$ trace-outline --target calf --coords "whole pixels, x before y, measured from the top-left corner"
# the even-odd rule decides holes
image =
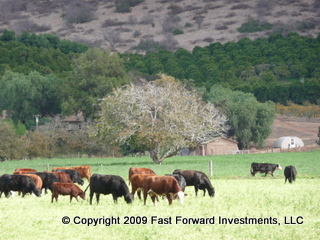
[[[174,170],[173,174],[179,174],[183,176],[186,182],[186,186],[194,186],[195,192],[196,197],[199,189],[204,191],[203,197],[204,195],[205,197],[206,190],[207,190],[210,197],[214,197],[215,191],[215,190],[206,174],[200,171],[192,170],[183,170],[178,169]]]
[[[181,189],[176,179],[172,176],[148,176],[144,179],[143,183],[144,205],[146,205],[146,201],[148,193],[151,198],[154,205],[156,204],[155,201],[157,195],[165,195],[167,198],[170,206],[172,204],[172,200],[176,198],[176,197],[180,199],[181,204],[185,203],[184,202],[184,194]]]
[[[70,169],[58,169],[55,171],[59,172],[63,172],[67,173],[73,182],[73,183],[77,183],[83,186],[84,184],[84,182],[80,175],[76,170]]]
[[[95,192],[96,195],[97,203],[99,203],[100,194],[105,194],[103,195],[112,194],[114,202],[117,203],[118,196],[119,197],[124,196],[125,201],[128,203],[132,203],[132,196],[130,193],[127,185],[122,177],[115,175],[111,175],[93,174],[91,177],[90,183],[87,188],[90,186],[90,204],[92,204],[92,199]]]
[[[2,174],[0,185],[1,185],[1,189],[5,194],[6,197],[10,197],[9,196],[10,191],[18,191],[22,192],[22,197],[24,197],[26,193],[30,193],[30,194],[34,193],[37,197],[40,197],[40,190],[36,188],[36,186],[34,182],[31,177],[23,175],[14,175],[4,174],[3,176]]]
[[[132,190],[131,193],[134,198],[134,195],[137,190],[137,194],[140,200],[141,200],[141,191],[143,188],[143,181],[145,177],[150,176],[156,176],[153,174],[134,174],[130,177],[129,182],[132,186]]]
[[[78,186],[73,183],[68,183],[54,182],[52,185],[52,198],[51,203],[53,203],[53,201],[54,197],[57,203],[58,197],[60,195],[64,195],[62,196],[69,195],[70,195],[70,203],[71,203],[73,196],[78,202],[78,196],[79,196],[84,200],[86,199],[85,194]]]
[[[253,162],[251,165],[251,172],[252,176],[256,176],[254,175],[259,172],[261,173],[265,173],[265,177],[267,174],[271,174],[273,177],[273,172],[278,169],[282,169],[280,165],[279,164],[261,163],[257,163]]]
[[[286,166],[284,170],[285,182],[286,183],[288,179],[289,183],[293,183],[291,182],[295,181],[297,173],[296,168],[294,166],[291,165],[287,166]]]

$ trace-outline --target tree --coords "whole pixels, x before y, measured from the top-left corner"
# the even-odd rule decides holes
[[[53,75],[42,76],[41,74],[35,71],[27,75],[8,71],[7,70],[0,80],[0,110],[7,110],[8,116],[13,119],[15,123],[20,122],[24,124],[28,122],[33,122],[34,115],[39,115],[43,116],[54,115],[60,112],[60,100],[57,92],[60,80]],[[30,129],[30,125],[25,126]]]
[[[16,133],[14,128],[13,125],[5,121],[0,121],[0,161],[12,160],[20,158],[22,158],[23,148],[21,141]]]
[[[95,117],[96,111],[99,104],[99,100],[112,91],[112,89],[129,83],[130,79],[126,72],[123,64],[123,60],[119,58],[118,54],[113,54],[111,55],[109,50],[103,50],[96,48],[92,48],[73,61],[73,70],[70,75],[69,81],[63,92],[64,98],[64,102],[62,106],[64,114],[75,114],[79,111],[82,111],[86,119]]]
[[[253,94],[239,91],[232,91],[219,85],[213,85],[210,90],[210,92],[204,95],[205,99],[211,102],[220,108],[224,112],[225,112],[228,118],[228,123],[231,127],[229,133],[230,136],[235,136],[238,142],[239,149],[241,149],[250,147],[250,143],[252,142],[258,145],[258,147],[262,147],[266,138],[270,135],[273,121],[276,113],[274,103],[269,101],[264,103],[259,103],[256,99]]]
[[[115,89],[112,94],[106,96],[101,104],[101,115],[92,131],[91,135],[111,144],[120,145],[128,143],[135,137],[135,146],[144,146],[149,153],[154,163],[161,163],[164,159],[175,155],[179,150],[197,146],[218,136],[223,134],[226,129],[226,118],[210,103],[204,103],[195,92],[186,90],[183,85],[172,77],[162,74],[160,79],[148,83],[141,87],[132,85],[121,88]]]

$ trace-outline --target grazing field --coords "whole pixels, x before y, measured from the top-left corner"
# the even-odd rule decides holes
[[[89,205],[89,199],[69,202],[69,196],[59,196],[58,202],[51,203],[51,193],[37,197],[28,195],[23,198],[16,195],[9,198],[1,197],[0,202],[0,224],[1,228],[0,237],[7,239],[36,239],[40,238],[53,239],[157,239],[162,238],[187,239],[195,239],[201,237],[217,239],[317,239],[320,233],[320,195],[319,191],[320,181],[320,152],[305,152],[303,153],[291,153],[236,155],[203,157],[176,157],[165,160],[162,165],[154,165],[148,157],[129,158],[61,159],[4,162],[0,162],[0,174],[11,173],[18,167],[28,167],[43,171],[49,164],[49,168],[60,166],[74,166],[87,164],[92,166],[93,173],[112,174],[120,175],[127,181],[128,170],[131,166],[146,167],[152,168],[159,175],[170,173],[176,168],[201,170],[208,174],[209,161],[213,162],[213,176],[209,176],[216,193],[215,198],[203,197],[201,190],[199,196],[195,197],[193,186],[186,188],[185,204],[181,205],[177,200],[170,207],[165,200],[160,200],[157,206],[153,206],[151,200],[147,199],[147,206],[143,206],[143,202],[136,198],[133,204],[126,204],[123,198],[118,199],[118,205],[114,204],[111,195],[101,195],[99,206],[94,199],[93,205]],[[283,170],[276,170],[273,177],[269,175],[265,177],[257,173],[255,178],[250,175],[250,165],[253,162],[281,163]],[[283,168],[288,165],[296,166],[298,173],[297,180],[292,184],[284,184]],[[70,223],[64,225],[62,221],[68,221],[69,217]],[[88,185],[86,179],[83,188]]]

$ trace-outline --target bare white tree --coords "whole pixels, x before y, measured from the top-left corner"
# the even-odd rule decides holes
[[[183,86],[181,82],[176,81],[173,77],[162,75],[160,79],[146,84],[142,86],[131,85],[121,89],[116,89],[113,93],[105,98],[101,105],[101,115],[99,120],[95,127],[92,135],[113,144],[120,144],[127,143],[134,136],[136,146],[145,146],[149,152],[151,157],[155,163],[161,163],[164,159],[174,155],[181,149],[198,146],[198,145],[221,135],[225,132],[226,117],[217,110],[212,104],[203,102],[195,91],[189,91]]]

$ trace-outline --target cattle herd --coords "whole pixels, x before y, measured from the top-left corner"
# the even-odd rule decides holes
[[[106,195],[111,193],[115,204],[119,197],[124,197],[125,203],[132,203],[136,191],[139,199],[142,200],[141,193],[143,194],[143,201],[145,206],[148,195],[155,206],[160,196],[165,196],[170,206],[174,199],[179,199],[182,204],[184,203],[185,190],[186,186],[194,186],[195,194],[197,196],[199,190],[203,190],[203,197],[208,192],[209,197],[214,197],[215,191],[209,179],[205,173],[194,170],[182,170],[178,169],[174,170],[172,174],[167,174],[164,176],[157,175],[152,169],[131,167],[128,174],[129,186],[131,185],[132,191],[130,192],[128,186],[123,178],[117,175],[113,175],[91,174],[91,167],[87,165],[82,166],[68,167],[56,167],[50,171],[39,172],[34,169],[28,168],[18,168],[11,174],[4,174],[0,176],[0,199],[3,192],[7,198],[13,192],[22,193],[23,198],[28,192],[40,198],[43,188],[46,195],[48,188],[52,194],[51,203],[55,200],[57,201],[59,195],[70,195],[70,203],[74,197],[78,202],[78,196],[85,200],[86,198],[86,192],[89,188],[90,203],[91,205],[94,193],[99,204],[100,194]],[[252,163],[250,171],[253,177],[257,173],[271,174],[273,177],[273,172],[277,169],[282,169],[279,164],[259,163]],[[285,182],[292,183],[296,178],[297,172],[295,167],[291,165],[284,168]],[[84,185],[83,177],[87,179],[89,183],[84,192],[77,184]]]

